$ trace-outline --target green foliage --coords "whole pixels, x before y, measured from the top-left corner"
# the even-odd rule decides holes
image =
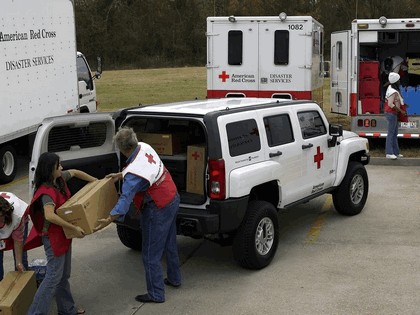
[[[349,29],[352,20],[356,18],[377,18],[384,16],[391,18],[420,16],[419,0],[401,0],[397,2],[389,0],[236,0],[75,0],[77,42],[78,49],[85,53],[91,63],[98,54],[103,57],[105,69],[124,69],[192,66],[203,66],[206,62],[206,17],[211,16],[276,16],[281,12],[285,12],[289,15],[308,15],[314,17],[325,26],[325,54],[329,55],[330,32]]]

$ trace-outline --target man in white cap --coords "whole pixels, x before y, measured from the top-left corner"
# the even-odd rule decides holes
[[[393,72],[391,72],[388,77],[389,83],[390,83],[387,89],[385,97],[386,101],[384,108],[385,116],[388,122],[388,131],[386,141],[386,158],[394,160],[403,157],[400,153],[398,143],[398,116],[400,113],[405,114],[405,112],[401,109],[401,105],[404,105],[404,101],[400,93],[399,86],[400,74]]]

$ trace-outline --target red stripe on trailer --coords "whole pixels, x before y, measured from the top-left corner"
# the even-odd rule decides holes
[[[411,138],[412,136],[412,134],[403,134],[403,137],[406,138]]]
[[[373,137],[380,137],[381,135],[381,133],[373,133]]]

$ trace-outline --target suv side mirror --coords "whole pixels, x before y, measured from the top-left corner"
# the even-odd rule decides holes
[[[329,134],[332,138],[328,140],[328,147],[334,147],[337,143],[337,138],[343,135],[343,129],[342,125],[334,124],[330,124],[329,127]]]
[[[337,137],[342,136],[343,132],[343,128],[342,125],[334,124],[330,124],[329,127],[329,135],[335,137]]]

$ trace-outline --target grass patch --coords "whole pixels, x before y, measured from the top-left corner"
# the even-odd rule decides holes
[[[206,67],[186,67],[184,68],[144,69],[134,70],[125,70],[105,71],[101,79],[96,81],[99,104],[99,110],[103,112],[108,111],[114,111],[123,108],[135,106],[141,104],[145,105],[195,99],[195,98],[202,99],[206,97]]]

